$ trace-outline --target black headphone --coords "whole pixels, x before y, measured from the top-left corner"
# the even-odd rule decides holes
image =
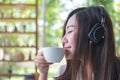
[[[88,36],[91,42],[92,41],[93,43],[97,43],[96,44],[102,41],[105,37],[105,25],[104,27],[105,20],[103,12],[102,7],[100,7],[101,15],[101,23],[96,23],[92,28],[92,30],[91,28],[88,34]]]

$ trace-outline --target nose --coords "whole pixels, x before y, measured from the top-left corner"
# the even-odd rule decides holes
[[[68,41],[65,35],[64,35],[62,39],[62,43],[63,45],[68,42]]]

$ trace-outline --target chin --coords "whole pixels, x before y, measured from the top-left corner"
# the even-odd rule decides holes
[[[66,60],[72,60],[73,58],[74,57],[70,54],[72,53],[66,53],[65,56]]]
[[[72,57],[67,57],[66,55],[66,60],[72,60]]]

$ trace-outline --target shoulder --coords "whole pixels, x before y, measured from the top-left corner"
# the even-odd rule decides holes
[[[116,65],[117,70],[120,71],[120,58],[117,58]]]
[[[116,73],[117,71],[118,80],[120,80],[120,58],[117,58],[116,65]]]
[[[55,77],[57,77],[64,73],[65,69],[66,69],[66,65],[60,65],[55,75]]]

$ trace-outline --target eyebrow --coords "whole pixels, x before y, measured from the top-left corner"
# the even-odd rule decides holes
[[[70,27],[75,27],[75,25],[70,25],[65,28],[68,29]]]

